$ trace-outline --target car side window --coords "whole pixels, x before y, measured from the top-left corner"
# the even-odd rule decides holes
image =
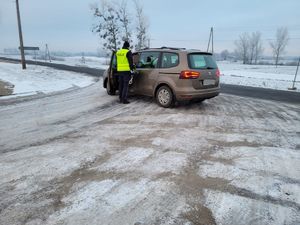
[[[179,62],[179,58],[178,54],[174,53],[170,53],[166,52],[162,54],[162,68],[169,68],[177,66]]]
[[[142,52],[140,55],[138,65],[137,63],[137,68],[158,68],[158,64],[159,58],[160,53],[158,52]]]

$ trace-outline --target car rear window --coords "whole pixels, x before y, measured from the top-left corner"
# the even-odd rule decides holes
[[[199,53],[191,53],[193,54],[188,54],[188,59],[189,67],[192,69],[217,69],[217,65],[212,55],[208,55]]]

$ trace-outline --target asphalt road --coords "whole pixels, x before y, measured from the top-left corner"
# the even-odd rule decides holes
[[[289,103],[293,103],[300,104],[300,92],[286,91],[269,89],[263,88],[244,86],[239,85],[221,84],[221,92],[224,93],[241,96],[256,98],[268,100],[280,101]],[[77,72],[84,73],[97,77],[102,76],[104,70],[92,68],[84,67],[72,66],[60,64],[44,62],[38,62],[27,60],[27,64],[36,64],[44,66],[52,67],[57,69],[66,70]],[[13,62],[20,62],[20,60],[15,59],[11,59],[3,57],[0,57],[0,61]]]
[[[300,92],[286,91],[270,89],[254,87],[226,84],[221,84],[221,92],[223,93],[241,96],[256,98],[268,100],[281,101],[281,102],[294,103],[299,104],[300,102]]]

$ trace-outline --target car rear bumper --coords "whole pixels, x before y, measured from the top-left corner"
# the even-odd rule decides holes
[[[218,95],[219,95],[220,91],[220,87],[216,87],[216,88],[203,89],[199,90],[187,91],[178,91],[175,93],[176,99],[176,100],[180,101],[196,99],[206,99],[214,97]]]

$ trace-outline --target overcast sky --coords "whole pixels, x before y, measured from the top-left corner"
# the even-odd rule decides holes
[[[261,31],[264,42],[265,54],[270,55],[269,42],[275,36],[277,27],[286,26],[289,30],[290,41],[286,50],[288,55],[296,56],[300,55],[300,0],[209,0],[139,0],[144,6],[145,13],[149,20],[149,33],[151,40],[151,47],[171,46],[202,49],[206,51],[210,28],[214,26],[215,50],[219,52],[225,49],[232,51],[234,47],[234,41],[244,32]],[[88,51],[95,52],[97,48],[101,48],[101,44],[97,36],[90,31],[94,21],[89,5],[97,0],[19,0],[21,13],[24,41],[25,46],[38,46],[43,49],[47,42],[51,50],[56,50],[77,52]],[[15,0],[0,0],[0,53],[5,48],[14,48],[19,46],[15,4]],[[130,0],[129,0],[130,11],[135,12]]]

